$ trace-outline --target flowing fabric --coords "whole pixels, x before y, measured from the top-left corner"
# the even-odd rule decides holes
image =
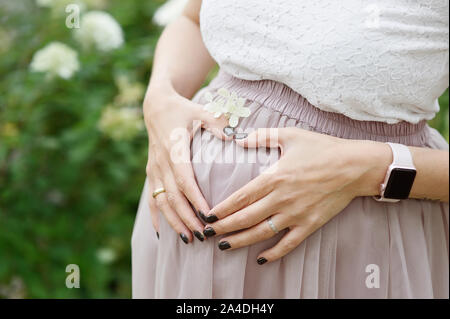
[[[145,182],[132,237],[133,298],[449,298],[449,248],[448,204],[435,201],[410,199],[395,203],[380,203],[369,197],[357,197],[340,213],[311,235],[289,254],[279,260],[259,266],[255,260],[260,252],[276,244],[286,231],[282,231],[269,240],[232,251],[222,251],[218,248],[219,236],[201,242],[196,239],[187,246],[160,213],[159,241],[152,225],[148,204],[149,188]],[[216,78],[192,98],[195,103],[206,104],[204,94],[208,91],[212,93],[223,87],[247,99],[246,106],[251,108],[251,115],[241,120],[236,130],[250,132],[256,128],[275,127],[297,127],[343,138],[402,143],[406,145],[448,150],[448,144],[437,131],[429,127],[425,121],[414,124],[403,122],[392,125],[386,123],[357,121],[340,114],[321,111],[284,84],[269,80],[249,81],[236,78],[221,70]],[[206,131],[199,131],[192,141],[192,161],[199,187],[211,207],[217,204],[260,174],[280,157],[276,149],[242,149],[233,142],[222,142]],[[373,287],[367,282],[373,274],[374,264],[379,275],[379,287]]]

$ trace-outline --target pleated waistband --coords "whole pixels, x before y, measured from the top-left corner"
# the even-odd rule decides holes
[[[323,133],[339,137],[353,139],[363,139],[380,141],[385,142],[389,141],[409,145],[420,146],[427,143],[429,136],[429,132],[426,120],[414,124],[407,122],[401,122],[394,124],[389,124],[384,122],[370,121],[361,121],[352,119],[340,113],[329,112],[323,111],[309,103],[305,98],[284,84],[271,80],[258,80],[254,81],[239,79],[220,69],[218,74],[210,83],[209,88],[214,90],[224,87],[242,97],[260,104],[287,117],[292,118],[309,126],[312,130]]]

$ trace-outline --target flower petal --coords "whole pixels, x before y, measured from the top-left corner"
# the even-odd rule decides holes
[[[239,117],[233,114],[233,115],[230,116],[229,121],[229,125],[232,127],[236,127],[238,125]]]
[[[233,100],[227,100],[227,101],[224,106],[224,110],[227,112],[232,113],[234,113],[236,109],[236,106]]]
[[[225,88],[220,88],[219,90],[218,88],[217,94],[226,98],[228,98],[230,96],[230,92]]]

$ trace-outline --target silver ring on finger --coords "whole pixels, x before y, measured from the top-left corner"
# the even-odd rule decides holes
[[[275,225],[271,219],[272,218],[268,218],[267,221],[269,225],[269,226],[276,235],[279,231],[277,227]]]

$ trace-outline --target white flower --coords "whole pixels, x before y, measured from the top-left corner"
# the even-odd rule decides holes
[[[225,104],[226,101],[223,99],[221,99],[214,101],[214,97],[210,92],[206,92],[205,97],[205,99],[210,103],[205,104],[204,106],[204,110],[214,114],[214,117],[217,118],[221,116],[222,114],[226,113]]]
[[[45,47],[34,54],[30,67],[32,71],[41,72],[46,72],[50,76],[58,76],[65,79],[69,79],[75,72],[79,70],[78,53],[66,45],[59,42],[52,42]]]
[[[237,127],[240,117],[248,117],[251,112],[249,108],[244,106],[246,101],[245,98],[238,97],[235,92],[230,92],[224,88],[220,88],[215,96],[208,92],[205,95],[205,99],[209,102],[204,107],[204,109],[214,114],[214,117],[217,118],[224,114],[229,120],[229,127]]]
[[[111,248],[104,247],[106,248],[100,248],[97,252],[97,257],[100,262],[105,264],[109,264],[115,261],[117,257],[117,255],[115,251]]]
[[[101,11],[92,11],[83,15],[81,21],[79,29],[75,29],[75,37],[85,48],[94,47],[101,51],[107,52],[120,47],[124,41],[123,32],[119,23],[108,13]]]
[[[136,107],[125,107],[119,108],[111,106],[107,106],[103,111],[99,122],[98,127],[103,133],[115,140],[126,140],[135,137],[139,132],[143,130],[144,125],[140,108]]]
[[[153,21],[160,26],[165,26],[173,21],[180,16],[188,0],[168,0],[162,6],[158,8],[153,17]]]

